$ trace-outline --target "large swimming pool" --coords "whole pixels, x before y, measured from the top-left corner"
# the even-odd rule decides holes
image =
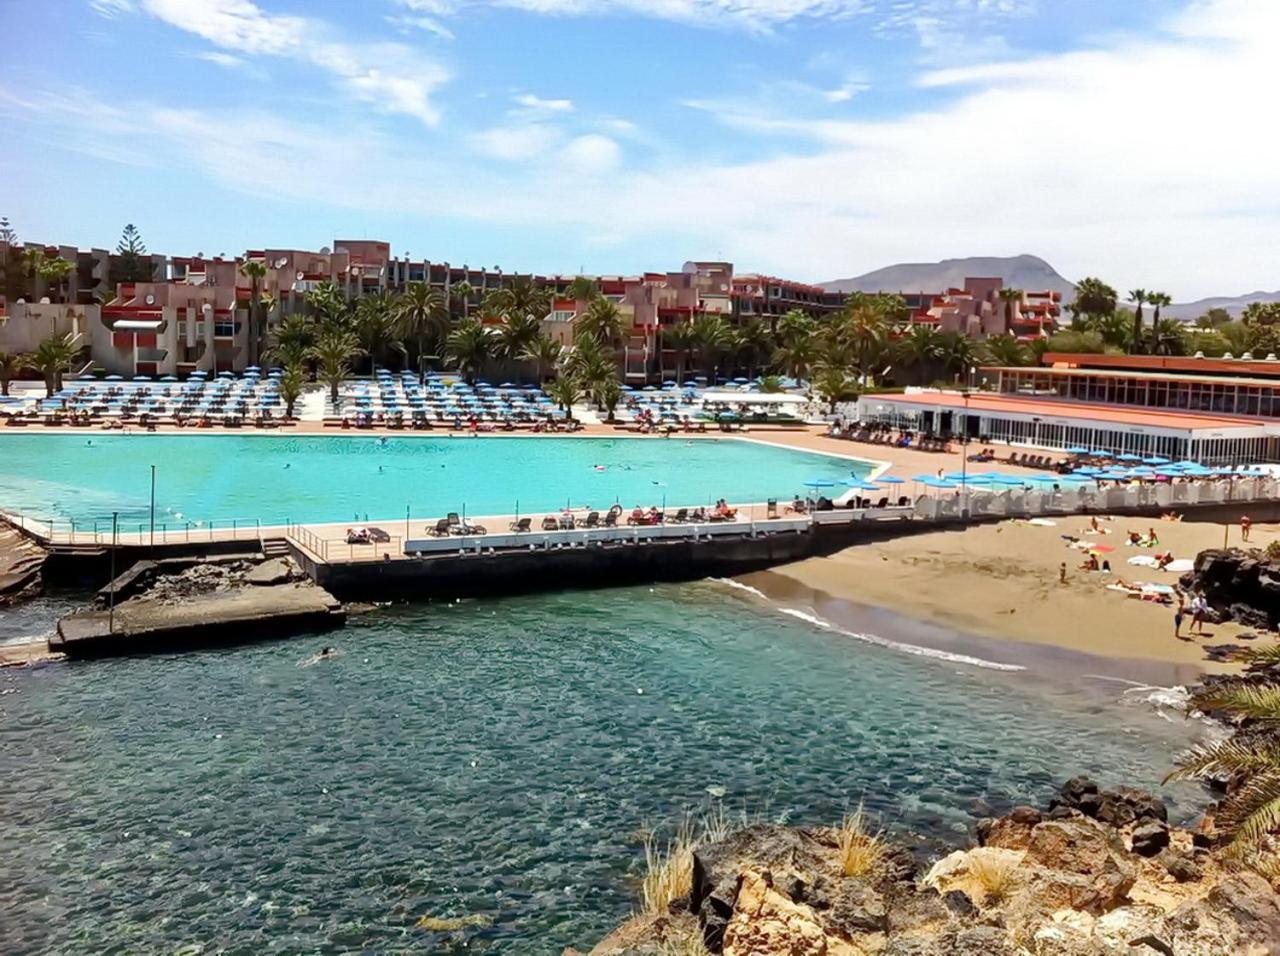
[[[100,524],[118,510],[123,524],[148,520],[151,466],[156,465],[156,525],[258,519],[264,524],[401,518],[438,516],[452,510],[476,515],[538,512],[566,506],[604,508],[610,505],[700,505],[723,498],[740,503],[785,499],[806,491],[805,481],[820,479],[838,482],[868,473],[867,463],[737,439],[681,439],[509,437],[458,438],[351,436],[213,435],[91,435],[65,434],[0,435],[0,507],[37,517]]]

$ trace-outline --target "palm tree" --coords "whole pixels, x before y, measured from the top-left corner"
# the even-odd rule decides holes
[[[829,411],[834,415],[836,404],[841,401],[856,397],[858,390],[857,381],[849,373],[847,368],[836,365],[824,365],[818,369],[813,381],[813,388],[829,405]]]
[[[356,311],[355,332],[362,351],[369,359],[369,368],[371,377],[379,363],[385,364],[390,353],[406,354],[405,346],[397,337],[397,324],[392,301],[384,294],[380,293],[363,297],[358,301]]]
[[[807,336],[791,339],[784,339],[782,344],[775,350],[772,361],[775,366],[786,375],[797,380],[805,379],[818,356],[817,341],[812,337]]]
[[[761,319],[754,319],[749,321],[738,330],[740,347],[739,354],[745,363],[747,376],[754,379],[760,363],[773,353],[774,341],[767,325]]]
[[[898,361],[906,368],[920,369],[923,377],[927,376],[925,370],[942,358],[942,337],[936,328],[931,325],[921,323],[913,324],[907,334],[895,343],[894,350],[898,357]]]
[[[1028,351],[1024,344],[1013,334],[1007,334],[988,337],[982,345],[981,350],[982,357],[993,365],[1004,367],[1016,367],[1028,364],[1029,358]]]
[[[41,341],[30,357],[30,367],[40,372],[44,378],[47,392],[46,397],[51,397],[55,391],[62,389],[62,374],[67,371],[80,350],[74,345],[71,333],[60,335],[53,335]]]
[[[492,338],[487,328],[479,320],[468,318],[459,323],[448,336],[446,343],[446,362],[459,370],[468,384],[473,383],[487,360],[491,357],[493,350]]]
[[[525,361],[532,362],[536,368],[537,381],[540,385],[545,380],[547,372],[555,367],[560,358],[562,348],[559,342],[543,334],[539,334],[536,338],[525,347],[519,358]]]
[[[470,282],[464,279],[456,283],[451,283],[448,288],[448,297],[450,309],[455,300],[460,301],[462,306],[462,318],[468,318],[470,299],[475,295],[475,288]]]
[[[610,346],[616,347],[621,341],[624,331],[624,324],[622,315],[616,303],[602,296],[598,296],[590,301],[585,312],[575,320],[575,335],[584,334],[594,336]]]
[[[501,357],[513,361],[519,361],[528,347],[534,343],[541,333],[541,320],[529,313],[515,313],[507,316],[498,332],[497,354]]]
[[[21,353],[0,352],[0,396],[9,396],[10,382],[25,368],[28,367],[29,358]]]
[[[664,328],[661,332],[661,348],[670,348],[676,353],[676,380],[678,385],[682,384],[684,371],[690,354],[695,346],[695,338],[692,323],[686,322]]]
[[[597,283],[588,276],[576,276],[568,285],[566,289],[566,296],[578,303],[584,303],[593,301],[599,293]]]
[[[279,393],[286,405],[285,418],[294,419],[294,410],[296,403],[302,394],[304,385],[304,375],[301,364],[287,364],[280,379]]]
[[[350,372],[350,360],[362,352],[359,340],[354,332],[336,326],[322,329],[310,351],[310,357],[317,362],[319,380],[329,387],[331,400],[336,406],[339,388]]]
[[[42,248],[31,248],[24,253],[27,270],[31,275],[44,283],[47,291],[51,293],[51,301],[63,298],[63,283],[74,267],[70,261],[59,256],[48,257]]]
[[[792,309],[786,313],[777,321],[775,333],[777,338],[781,344],[792,343],[798,339],[812,336],[816,331],[816,324],[813,318],[807,313],[798,309]]]
[[[544,319],[550,312],[552,296],[550,290],[536,285],[529,278],[517,278],[508,285],[491,291],[485,297],[483,308],[489,317],[506,317],[517,314],[534,316],[538,320]]]
[[[605,394],[611,383],[617,383],[617,365],[613,358],[598,350],[593,350],[585,354],[575,367],[575,377],[589,396],[598,406],[603,407]]]
[[[311,320],[301,314],[294,314],[286,317],[274,330],[271,344],[264,356],[267,360],[284,366],[295,365],[301,366],[308,356],[315,339],[315,327]]]
[[[1214,818],[1214,824],[1232,838],[1230,848],[1235,855],[1244,856],[1257,850],[1266,836],[1280,827],[1280,684],[1259,685],[1207,686],[1192,696],[1191,705],[1203,712],[1224,712],[1237,718],[1246,718],[1256,723],[1262,731],[1193,747],[1166,780],[1229,778],[1227,795],[1218,805]],[[1260,661],[1280,661],[1280,653],[1272,648],[1250,655]]]
[[[1118,295],[1115,289],[1098,278],[1088,277],[1083,279],[1074,286],[1075,298],[1068,307],[1073,316],[1073,325],[1082,319],[1109,315],[1115,312],[1118,299]]]
[[[762,393],[781,393],[784,389],[780,376],[770,374],[764,376],[761,380],[759,388]]]
[[[714,385],[716,359],[729,342],[729,327],[719,315],[702,314],[692,323],[693,340],[700,357],[710,385]]]
[[[1006,331],[1012,333],[1015,327],[1015,320],[1020,314],[1024,294],[1023,290],[1014,288],[1003,288],[999,290],[998,295],[1005,307]]]
[[[341,289],[332,281],[326,280],[319,283],[304,294],[304,300],[311,313],[323,327],[332,329],[346,324],[349,317],[349,305]]]
[[[554,400],[560,408],[564,410],[569,421],[573,421],[572,409],[583,398],[583,392],[576,378],[571,374],[562,374],[546,386],[545,390],[548,396]]]
[[[601,382],[595,396],[596,400],[606,413],[606,420],[609,424],[615,421],[615,411],[622,395],[621,384],[616,377],[612,376]]]
[[[860,381],[867,382],[870,370],[871,360],[885,340],[888,329],[888,323],[884,312],[873,303],[864,303],[847,310],[840,323],[839,334],[845,338],[854,351]]]
[[[1147,302],[1153,306],[1153,332],[1151,353],[1156,354],[1159,350],[1161,342],[1159,329],[1161,320],[1160,315],[1161,308],[1172,304],[1172,299],[1168,294],[1157,291],[1147,293]]]
[[[450,320],[444,297],[440,291],[424,282],[409,283],[405,291],[395,301],[394,311],[397,331],[400,338],[414,343],[418,372],[422,374],[429,341],[438,347],[448,335]]]
[[[249,305],[249,324],[248,337],[250,364],[257,364],[265,330],[261,315],[262,281],[266,275],[267,269],[265,262],[254,260],[247,260],[240,267],[239,271],[249,279],[251,283]]]
[[[1133,327],[1133,335],[1131,345],[1132,352],[1136,354],[1142,352],[1143,330],[1143,312],[1142,307],[1145,302],[1149,301],[1149,295],[1145,289],[1134,289],[1129,292],[1128,301],[1135,303],[1135,309]]]
[[[958,378],[963,375],[967,379],[968,370],[977,364],[977,356],[973,341],[963,334],[956,332],[942,333],[941,350],[941,358],[943,366],[947,373]]]

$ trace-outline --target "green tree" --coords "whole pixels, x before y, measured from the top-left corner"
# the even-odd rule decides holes
[[[921,379],[927,379],[927,370],[942,359],[942,341],[941,334],[933,325],[922,323],[912,325],[906,334],[895,343],[894,348],[896,359],[904,368],[918,370]]]
[[[30,367],[41,373],[46,385],[46,397],[52,397],[55,391],[62,388],[63,381],[62,376],[70,367],[81,349],[74,345],[71,333],[61,335],[53,335],[41,341],[31,355],[29,362]]]
[[[1054,334],[1048,339],[1046,351],[1057,353],[1079,353],[1100,354],[1106,351],[1106,343],[1101,334],[1093,330],[1064,329]]]
[[[791,309],[777,321],[776,335],[779,345],[784,347],[793,343],[802,338],[809,338],[816,334],[817,324],[810,314],[798,309]]]
[[[785,391],[780,377],[776,375],[766,375],[761,379],[760,390],[763,393],[779,393]]]
[[[669,348],[676,353],[676,380],[678,385],[683,384],[683,374],[687,365],[689,357],[695,347],[696,342],[692,324],[687,322],[662,328],[661,333],[661,345],[663,349]]]
[[[443,293],[424,282],[414,282],[394,302],[394,314],[397,333],[401,340],[413,343],[418,372],[423,373],[429,349],[439,350],[447,337],[450,326],[450,320]]]
[[[330,330],[347,326],[350,318],[350,308],[342,290],[333,281],[325,280],[318,283],[304,294],[304,301],[309,312],[323,327]]]
[[[1220,307],[1209,309],[1195,320],[1196,327],[1203,329],[1213,329],[1224,325],[1232,320],[1231,314],[1225,309]]]
[[[620,345],[624,332],[624,320],[616,303],[602,296],[597,296],[589,302],[586,310],[575,319],[575,338],[580,334],[590,335],[613,347]]]
[[[480,320],[468,318],[457,324],[447,338],[445,352],[446,362],[460,371],[468,385],[473,383],[486,362],[493,355],[493,341],[490,333]]]
[[[1090,277],[1081,280],[1075,286],[1075,300],[1067,306],[1073,315],[1073,324],[1084,318],[1095,318],[1111,314],[1115,311],[1118,300],[1118,296],[1115,289],[1098,278]]]
[[[0,242],[6,246],[0,256],[0,293],[8,302],[13,302],[25,295],[25,266],[23,250],[19,246],[19,238],[7,217],[0,217]]]
[[[866,301],[847,307],[840,320],[838,335],[853,350],[860,383],[871,380],[872,362],[879,354],[891,327],[889,319],[881,303],[874,301]]]
[[[534,340],[527,345],[520,356],[522,360],[533,363],[536,369],[536,381],[540,384],[545,380],[549,371],[554,369],[560,358],[562,349],[559,342],[543,334],[539,334]]]
[[[397,334],[397,324],[393,302],[387,295],[380,293],[361,297],[356,305],[354,330],[361,350],[369,359],[369,369],[371,377],[379,364],[388,364],[390,355],[397,354],[404,355],[406,351]]]
[[[495,318],[504,318],[517,314],[523,316],[530,315],[539,320],[544,319],[550,312],[552,294],[549,289],[534,284],[530,278],[518,277],[509,284],[500,288],[492,290],[485,296],[483,307],[487,316]]]
[[[599,294],[597,283],[592,278],[580,275],[575,277],[568,285],[566,291],[566,296],[578,303],[588,303],[595,299]]]
[[[1138,288],[1130,291],[1128,295],[1128,301],[1135,304],[1132,339],[1131,340],[1131,351],[1136,354],[1141,353],[1144,334],[1143,317],[1143,304],[1149,301],[1149,294],[1146,290]]]
[[[701,314],[692,322],[693,339],[709,384],[714,385],[716,362],[729,340],[729,327],[719,315]]]
[[[805,379],[818,358],[818,344],[814,336],[782,338],[782,344],[775,350],[772,361],[774,365],[785,375],[799,381]]]
[[[0,395],[8,397],[10,390],[10,382],[18,376],[28,365],[29,359],[26,355],[19,353],[0,352]]]
[[[453,307],[455,302],[461,304],[461,318],[468,318],[470,302],[476,291],[473,285],[465,279],[449,285],[447,298],[450,311],[456,311]]]
[[[336,405],[340,387],[350,373],[350,361],[362,352],[359,340],[353,331],[336,326],[322,327],[310,351],[310,356],[317,363],[318,379],[329,388],[331,402]]]
[[[583,399],[583,391],[577,379],[571,374],[562,373],[545,388],[546,393],[565,412],[569,421],[573,421],[573,407]]]
[[[116,258],[109,270],[110,281],[113,286],[118,283],[128,283],[150,281],[152,274],[146,246],[139,231],[134,224],[128,223],[124,228],[116,249]]]
[[[621,384],[616,377],[612,376],[601,382],[595,397],[606,413],[606,421],[612,424],[615,420],[615,412],[622,395]]]
[[[1161,321],[1160,314],[1162,307],[1172,305],[1172,299],[1168,294],[1158,291],[1150,291],[1147,296],[1147,302],[1153,306],[1153,314],[1152,318],[1153,328],[1151,343],[1151,353],[1156,354],[1160,351],[1162,344],[1159,330]],[[1163,343],[1164,347],[1167,347],[1167,343]]]
[[[967,385],[969,370],[977,365],[978,357],[973,340],[959,332],[943,332],[941,343],[941,360],[944,370]]]
[[[267,271],[265,262],[254,260],[246,260],[240,267],[239,271],[249,279],[251,284],[249,302],[249,325],[248,336],[250,364],[256,364],[259,358],[258,354],[265,334],[265,321],[262,316],[262,283]],[[126,236],[128,232],[133,226],[126,226]]]
[[[302,365],[307,359],[315,340],[316,325],[309,319],[301,314],[294,314],[286,317],[273,331],[271,344],[264,355],[266,360],[287,367],[291,365]]]
[[[738,329],[738,353],[745,365],[747,377],[754,378],[760,365],[770,357],[774,349],[774,341],[767,325],[761,319],[752,319]]]
[[[1273,325],[1280,321],[1280,302],[1251,302],[1242,310],[1241,319],[1246,325]]]
[[[65,298],[63,284],[74,268],[71,262],[59,256],[49,256],[40,248],[30,248],[23,254],[28,274],[42,282],[51,301],[57,301]]]
[[[836,365],[819,367],[812,383],[815,391],[828,404],[830,413],[834,414],[837,402],[855,399],[859,393],[858,381],[850,374],[847,368]]]
[[[1259,850],[1266,838],[1280,830],[1280,685],[1209,685],[1192,696],[1191,705],[1202,712],[1224,713],[1254,722],[1260,732],[1245,735],[1238,733],[1230,738],[1193,747],[1166,780],[1225,779],[1229,781],[1226,795],[1217,806],[1214,815],[1214,825],[1231,838],[1230,850],[1236,856],[1247,857]],[[1254,659],[1269,663],[1280,662],[1280,651],[1272,648],[1252,655]]]
[[[280,379],[279,390],[280,396],[285,403],[286,408],[285,415],[287,419],[293,419],[295,406],[302,394],[304,386],[304,374],[301,364],[287,364]]]
[[[1026,366],[1030,361],[1030,354],[1026,346],[1012,334],[1006,334],[988,337],[983,343],[980,352],[982,359],[995,366],[1008,367]]]
[[[498,330],[497,355],[511,361],[520,361],[528,348],[534,344],[541,334],[541,320],[532,314],[524,313],[514,313],[507,316]]]

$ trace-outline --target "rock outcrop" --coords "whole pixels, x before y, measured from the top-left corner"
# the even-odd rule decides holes
[[[39,595],[43,589],[43,568],[46,554],[43,548],[10,526],[0,523],[0,608],[17,603]]]
[[[947,854],[920,875],[908,850],[890,847],[864,874],[846,877],[841,862],[837,830],[754,826],[694,850],[692,890],[664,913],[635,917],[591,951],[592,956],[712,952],[736,956],[1136,956],[1149,953],[1170,956],[1280,956],[1280,893],[1264,878],[1205,847],[1199,833],[1168,824],[1165,805],[1145,791],[1123,788],[1108,791],[1082,776],[1068,781],[1045,813],[1027,806],[978,825],[979,845]]]
[[[1275,630],[1280,622],[1280,560],[1269,559],[1264,551],[1234,549],[1205,550],[1197,556],[1192,570],[1183,575],[1180,582],[1185,590],[1202,592],[1219,620],[1231,620],[1246,627]]]

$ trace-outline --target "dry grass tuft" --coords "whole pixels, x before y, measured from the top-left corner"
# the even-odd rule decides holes
[[[645,872],[640,885],[644,913],[665,913],[672,902],[688,894],[692,888],[693,851],[696,844],[690,823],[687,818],[663,851],[658,848],[652,836],[645,840]]]
[[[1006,898],[1011,888],[1013,872],[1021,861],[1015,858],[1009,858],[986,854],[971,854],[968,863],[969,873],[981,888],[984,895],[984,904],[998,904]]]
[[[869,832],[867,818],[861,802],[854,813],[845,815],[837,832],[838,851],[843,872],[846,877],[862,877],[873,871],[883,859],[887,849],[881,831]]]

